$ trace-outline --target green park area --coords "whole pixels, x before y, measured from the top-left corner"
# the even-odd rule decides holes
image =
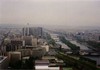
[[[74,54],[77,54],[79,52],[80,48],[81,47],[74,45],[76,44],[73,44],[67,40],[66,40],[64,36],[61,36],[59,37],[61,41],[69,47],[70,47]]]
[[[63,70],[74,70],[71,68],[63,68]]]
[[[60,52],[55,56],[59,59],[62,59],[65,63],[67,68],[73,68],[73,70],[100,70],[100,69],[96,68],[96,65],[94,63],[87,61],[83,60],[80,58],[81,59],[76,59],[70,56],[71,55],[65,55],[64,53],[60,53]],[[67,70],[66,67],[65,70]]]

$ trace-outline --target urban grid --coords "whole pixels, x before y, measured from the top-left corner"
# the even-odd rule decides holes
[[[100,5],[100,1],[90,0],[86,1],[80,0],[70,0],[72,1],[66,0],[0,0],[0,11],[1,9],[0,16],[1,14],[0,21],[0,70],[100,70],[100,23],[100,19],[96,19],[100,17],[100,9],[99,11]]]

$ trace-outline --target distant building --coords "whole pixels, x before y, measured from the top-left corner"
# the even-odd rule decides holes
[[[42,58],[42,55],[43,57],[46,53],[46,49],[43,47],[35,47],[37,48],[33,48],[32,51],[32,56],[35,57]]]
[[[38,40],[38,44],[41,45],[45,44],[46,40],[41,38],[37,38]]]
[[[23,34],[23,36],[29,36],[29,28],[28,27],[24,27],[22,30]]]
[[[7,52],[11,51],[15,51],[21,48],[22,46],[22,40],[18,38],[14,38],[16,39],[10,39],[10,41],[6,39],[4,41],[5,46],[2,47],[1,50],[2,51],[5,53],[6,56]]]
[[[23,41],[22,45],[23,47],[27,46],[31,46],[36,47],[38,44],[38,38],[36,38],[32,36],[22,36],[22,41],[23,39],[22,43]]]
[[[23,43],[22,39],[18,38],[14,38],[16,39],[12,39],[11,42],[11,43],[13,50],[16,50],[21,48]]]
[[[42,27],[25,27],[22,29],[23,35],[24,36],[31,36],[32,35],[38,38],[42,38],[43,36],[43,31]]]
[[[24,44],[22,45],[28,46],[32,46],[32,36],[23,36],[22,39],[24,42]]]
[[[46,52],[49,52],[49,46],[48,45],[44,45],[40,47],[44,47],[46,50]]]
[[[38,39],[36,38],[32,38],[32,46],[36,47],[38,44]]]
[[[21,52],[21,56],[24,57],[32,56],[33,57],[42,58],[42,56],[44,56],[46,52],[46,49],[42,47],[29,47],[25,49],[19,49],[18,52]],[[33,49],[30,49],[31,48]]]
[[[43,36],[43,31],[42,27],[30,27],[29,30],[29,35],[32,35],[38,38],[42,38]]]
[[[91,41],[100,41],[100,33],[87,32],[80,32],[75,35],[78,40]]]
[[[31,49],[19,49],[18,52],[21,52],[21,57],[24,57],[31,56]]]

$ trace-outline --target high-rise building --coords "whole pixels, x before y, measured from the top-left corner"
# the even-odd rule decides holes
[[[22,29],[23,33],[23,36],[29,36],[29,23],[27,23],[27,26]]]
[[[42,38],[43,36],[43,31],[42,27],[30,27],[29,30],[29,35],[32,35],[38,38]]]
[[[42,38],[43,36],[43,31],[42,27],[25,27],[21,30],[23,31],[23,36],[31,36],[32,35],[38,38]]]
[[[37,27],[37,35],[38,37],[42,37],[43,35],[43,31],[42,27]]]
[[[24,43],[23,45],[26,46],[32,46],[32,41],[33,37],[31,36],[23,36],[22,39]]]
[[[29,36],[29,28],[27,27],[25,27],[21,30],[23,30],[23,36]]]

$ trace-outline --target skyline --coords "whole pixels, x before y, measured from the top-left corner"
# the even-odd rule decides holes
[[[0,9],[1,9],[0,14],[1,18],[0,16],[0,24],[9,24],[18,25],[16,24],[21,25],[19,24],[23,25],[27,25],[25,24],[30,23],[30,25],[46,27],[49,28],[47,27],[56,28],[58,27],[63,28],[69,27],[75,28],[76,26],[76,28],[81,26],[82,27],[88,26],[93,27],[100,27],[100,19],[99,21],[100,15],[100,8],[99,10],[100,5],[100,1],[96,0],[90,0],[86,1],[86,0],[85,1],[81,0],[70,0],[72,1],[68,0],[0,0],[0,6],[1,4]]]

